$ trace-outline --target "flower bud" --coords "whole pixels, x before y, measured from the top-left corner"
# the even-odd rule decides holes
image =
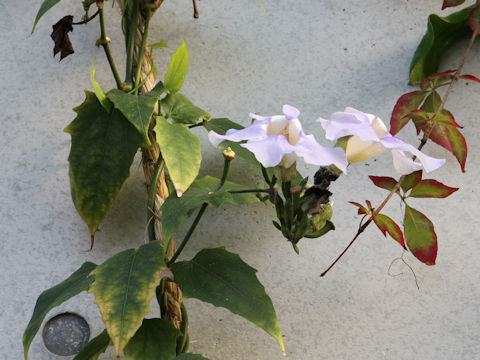
[[[283,182],[290,182],[294,180],[296,178],[297,174],[296,167],[296,163],[294,162],[289,168],[285,168],[285,167],[281,165],[275,166],[275,176],[281,180]]]
[[[223,154],[224,158],[231,161],[235,159],[235,155],[236,155],[234,151],[229,147],[223,151]]]

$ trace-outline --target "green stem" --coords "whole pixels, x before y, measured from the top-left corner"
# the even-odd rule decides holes
[[[103,8],[103,1],[99,9],[99,13],[101,33],[101,37],[100,42],[104,50],[114,77],[117,85],[117,88],[121,90],[123,86],[118,72],[111,53],[107,39],[106,35]]]
[[[155,215],[155,211],[154,207],[156,194],[156,191],[160,177],[160,175],[164,167],[165,163],[162,156],[160,155],[157,161],[153,176],[152,181],[150,185],[147,203],[147,213],[148,235],[149,241],[155,241],[155,233],[154,229],[155,219],[154,220]]]
[[[137,93],[139,88],[141,88],[146,82],[149,78],[153,72],[153,68],[152,68],[145,78],[146,79],[143,79],[141,83],[136,87],[130,91],[129,90],[128,94]],[[158,117],[158,114],[157,115]]]
[[[146,10],[146,14],[144,30],[141,46],[138,59],[137,69],[135,81],[135,88],[137,88],[135,94],[138,94],[138,85],[140,82],[141,70],[142,66],[142,62],[144,55],[146,47],[148,35],[149,26],[151,11],[150,7],[147,6],[145,12]]]
[[[265,168],[266,167],[261,166],[261,168],[262,174],[265,180],[268,185],[271,185],[271,180],[270,180],[267,172]]]
[[[188,319],[188,314],[183,302],[181,304],[182,323],[181,328],[182,336],[180,339],[180,341],[177,346],[177,355],[182,354],[180,353],[184,353],[189,349],[186,349],[187,342],[188,336],[189,338],[188,329],[189,322]]]
[[[134,47],[136,31],[138,22],[139,8],[138,1],[133,1],[133,11],[131,19],[130,17],[130,22],[128,32],[127,47],[126,51],[127,55],[126,66],[126,71],[125,82],[132,85],[133,79],[133,67]]]
[[[191,237],[202,217],[205,211],[208,206],[208,203],[203,203],[197,215],[184,238],[182,242],[177,249],[175,253],[169,261],[168,260],[167,266],[169,266],[175,262],[175,261],[181,253]],[[225,158],[224,167],[222,177],[217,187],[214,191],[214,193],[220,190],[224,184],[229,173],[231,160]]]
[[[246,190],[228,191],[231,194],[251,193],[270,193],[270,189],[246,189]]]

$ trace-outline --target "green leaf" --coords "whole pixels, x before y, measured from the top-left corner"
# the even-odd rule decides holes
[[[255,168],[261,167],[261,165],[255,157],[252,152],[243,147],[239,143],[226,140],[217,146],[217,148],[221,149],[230,147],[236,154],[238,156],[242,158]],[[204,126],[207,131],[213,131],[221,135],[225,134],[227,130],[232,129],[243,129],[243,126],[232,121],[226,118],[216,118],[204,123]]]
[[[59,284],[43,292],[38,298],[31,318],[27,326],[23,335],[23,343],[25,360],[28,358],[28,351],[32,341],[46,316],[51,309],[58,306],[72,297],[83,291],[88,290],[94,279],[88,277],[91,272],[97,265],[91,262],[85,262],[82,266],[69,277]]]
[[[184,193],[196,178],[199,172],[202,157],[201,152],[201,143],[198,137],[190,132],[190,131],[184,124],[171,124],[162,117],[158,117],[156,125],[154,129],[155,131],[157,140],[170,176],[174,185],[177,195],[180,196]]]
[[[374,218],[374,222],[385,237],[387,233],[403,247],[405,248],[405,243],[403,234],[399,226],[389,217],[383,214],[376,214],[378,215]]]
[[[54,6],[60,2],[60,0],[44,0],[37,13],[31,33],[33,33],[35,29],[38,22],[43,15]]]
[[[110,343],[110,337],[109,337],[106,329],[92,340],[77,354],[73,360],[98,360],[98,357],[105,352]]]
[[[115,107],[124,115],[143,137],[143,146],[151,146],[150,141],[148,136],[148,132],[151,118],[154,112],[157,103],[161,96],[165,91],[162,84],[160,82],[152,91],[138,96],[133,94],[129,94],[117,89],[110,90],[107,94],[108,98],[112,101]]]
[[[168,47],[168,46],[166,42],[158,42],[156,43],[147,45],[152,49],[159,48],[164,48]]]
[[[406,192],[412,188],[421,181],[422,177],[422,170],[418,170],[407,175],[401,185],[402,191]]]
[[[221,190],[214,192],[220,181],[221,180],[213,177],[207,176],[195,181],[185,193],[180,198],[172,194],[165,201],[161,208],[162,216],[162,228],[164,239],[169,239],[177,230],[183,222],[187,219],[189,212],[204,203],[207,203],[218,208],[223,202],[229,202],[236,205],[258,202],[260,200],[252,193],[248,193],[230,194],[229,191],[247,190],[247,187],[227,181],[225,183]]]
[[[106,95],[100,85],[95,79],[95,75],[96,73],[94,65],[95,65],[95,58],[94,60],[91,67],[91,82],[96,96],[99,101],[108,113],[110,113],[112,109],[112,104],[106,96]]]
[[[446,198],[459,189],[460,188],[455,188],[447,186],[435,180],[431,179],[422,180],[414,187],[408,197],[423,198]]]
[[[180,90],[184,80],[188,67],[189,59],[187,47],[184,41],[182,39],[182,43],[180,46],[172,56],[168,71],[165,76],[164,84],[170,93],[176,92]]]
[[[437,72],[440,61],[447,48],[459,37],[470,32],[468,21],[468,17],[474,6],[470,6],[446,17],[441,17],[432,13],[428,19],[427,31],[420,43],[415,53],[410,66],[410,84],[413,85],[420,83],[421,80],[436,72]]]
[[[192,260],[174,263],[171,268],[175,278],[175,282],[181,287],[184,298],[195,298],[219,307],[223,307],[245,318],[261,328],[276,339],[280,345],[282,352],[285,352],[281,332],[276,314],[271,300],[266,293],[263,286],[256,277],[256,270],[241,260],[237,254],[230,253],[222,247],[218,248],[201,250]]]
[[[95,302],[98,306],[110,338],[116,350],[116,355],[120,356],[124,348],[140,327],[145,316],[150,310],[150,302],[155,294],[155,290],[160,281],[162,271],[165,267],[163,250],[159,241],[153,241],[138,248],[126,250],[115,255],[96,268],[91,274],[95,276],[95,280],[89,291],[95,294]]]
[[[162,107],[165,112],[167,118],[171,117],[173,121],[177,123],[190,124],[196,124],[198,121],[207,120],[212,116],[209,113],[195,106],[188,98],[183,95],[179,93],[173,93],[175,94],[170,94],[166,97],[161,102]]]
[[[198,354],[187,353],[185,354],[181,354],[174,359],[172,360],[209,360],[209,359],[203,356]]]
[[[434,265],[437,254],[437,237],[435,232],[433,223],[422,213],[406,204],[405,210],[404,223],[404,232],[407,246],[416,258],[427,265]]]
[[[125,354],[126,360],[172,360],[176,355],[176,343],[177,337],[182,334],[169,322],[167,320],[154,318],[156,319],[144,319],[142,325],[128,344],[125,349]]]
[[[102,106],[93,92],[86,91],[86,101],[74,110],[78,115],[65,130],[72,135],[72,143],[69,157],[71,190],[73,201],[77,210],[88,225],[92,236],[96,231],[99,225],[103,220],[118,194],[122,185],[129,175],[129,170],[142,139],[136,130],[120,112],[115,109],[109,114]]]

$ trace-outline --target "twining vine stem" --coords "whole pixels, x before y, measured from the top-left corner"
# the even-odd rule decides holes
[[[201,219],[208,205],[205,201],[202,205],[197,215],[184,238],[182,242],[177,249],[174,255],[170,259],[167,264],[168,267],[175,262],[175,261],[181,253],[183,249],[190,239],[193,233]],[[228,176],[232,159],[225,158],[224,167],[222,177],[219,183],[214,191],[215,192],[219,191],[223,186]]]
[[[147,213],[148,235],[149,241],[153,241],[156,240],[155,237],[154,222],[155,224],[155,211],[154,207],[156,194],[156,190],[158,185],[159,180],[165,164],[163,157],[160,154],[158,159],[156,165],[150,186],[149,191],[147,202]]]
[[[355,236],[347,246],[331,265],[319,276],[324,277],[329,271],[343,256],[353,244],[385,206],[395,193],[399,190],[401,185],[407,176],[403,175],[395,185],[389,194],[376,210],[375,209],[369,219],[361,226],[359,228]],[[441,113],[450,94],[454,86],[458,80],[466,60],[469,54],[475,40],[478,35],[478,31],[474,31],[458,68],[447,90],[439,107],[430,120],[432,120]],[[417,149],[421,150],[427,142],[435,125],[434,122],[425,132],[420,144]],[[414,155],[413,160],[417,159]]]
[[[117,85],[117,88],[121,90],[123,86],[118,72],[111,53],[109,46],[109,41],[106,35],[103,8],[103,2],[98,1],[97,3],[99,14],[100,19],[101,37],[99,43],[103,47],[108,61]]]

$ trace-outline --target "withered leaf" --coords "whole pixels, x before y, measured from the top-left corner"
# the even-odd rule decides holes
[[[52,26],[53,30],[51,37],[55,43],[54,50],[54,57],[59,51],[61,54],[60,61],[69,55],[74,53],[72,45],[67,32],[73,31],[73,25],[72,27],[73,20],[73,16],[67,15],[60,20],[54,25]]]

